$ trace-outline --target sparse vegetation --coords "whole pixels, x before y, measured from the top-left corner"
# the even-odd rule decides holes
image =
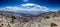
[[[56,23],[51,23],[51,27],[54,27],[59,25],[54,24]]]
[[[49,19],[50,17],[49,16],[45,16],[44,20],[45,19]]]
[[[4,27],[2,26],[0,25],[0,27]]]

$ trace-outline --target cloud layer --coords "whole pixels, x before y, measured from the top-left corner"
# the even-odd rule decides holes
[[[48,8],[44,6],[41,6],[36,4],[30,3],[25,3],[27,4],[22,4],[18,6],[7,6],[3,8],[0,9],[0,11],[11,11],[15,12],[22,11],[44,11],[44,12],[48,11]]]

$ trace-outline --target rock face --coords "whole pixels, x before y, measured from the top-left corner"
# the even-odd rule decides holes
[[[15,14],[14,12],[14,14],[6,12],[0,12],[0,27],[60,27],[60,17],[59,13],[60,15],[59,11],[57,12],[51,12],[43,13],[42,15],[38,15],[34,16],[35,15],[31,16],[33,15],[27,16],[25,17],[19,14]]]

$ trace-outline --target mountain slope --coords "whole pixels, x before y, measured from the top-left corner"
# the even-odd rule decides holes
[[[58,25],[56,27],[60,27],[59,23],[60,24],[60,21],[59,20],[60,20],[60,15],[59,15],[60,13],[59,13],[60,11],[57,11],[57,12],[45,12],[45,13],[40,13],[41,14],[33,15],[33,14],[29,14],[27,15],[27,13],[24,14],[24,13],[13,13],[13,12],[7,12],[7,11],[5,12],[0,11],[0,27],[55,27],[55,25]],[[21,15],[21,14],[23,14]],[[54,25],[54,24],[56,24]],[[25,14],[26,14],[26,15]],[[25,16],[24,15],[25,15]],[[27,15],[27,16],[26,15]],[[52,23],[53,23],[53,24]]]

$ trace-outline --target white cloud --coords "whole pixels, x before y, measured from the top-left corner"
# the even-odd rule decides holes
[[[20,4],[24,7],[26,7],[33,10],[33,9],[39,11],[47,11],[49,9],[47,7],[38,5],[36,4],[30,3],[26,3],[28,4]],[[32,8],[30,8],[31,5]]]
[[[8,6],[7,7],[0,9],[0,11],[18,11],[20,8],[13,6],[15,7]]]
[[[13,12],[20,11],[44,11],[44,12],[48,11],[48,8],[44,6],[41,6],[36,4],[30,3],[26,3],[28,4],[21,4],[21,6],[15,6],[11,7],[13,6],[8,6],[0,9],[0,11],[15,11]]]

